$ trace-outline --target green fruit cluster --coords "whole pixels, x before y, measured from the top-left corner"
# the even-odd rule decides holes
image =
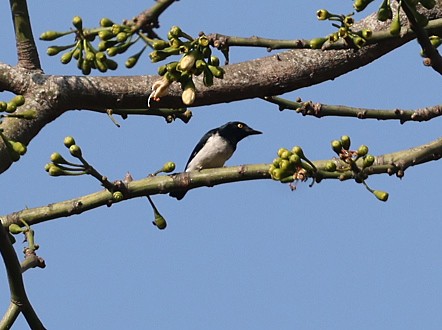
[[[400,34],[402,24],[400,18],[400,10],[401,6],[407,6],[412,13],[418,25],[425,27],[428,23],[428,18],[424,15],[418,11],[416,6],[420,3],[424,8],[428,9],[432,9],[436,4],[435,0],[403,0],[397,8],[395,15],[393,13],[390,0],[383,0],[377,12],[377,17],[379,21],[385,21],[391,18],[390,34],[397,36]]]
[[[224,70],[220,66],[220,59],[212,54],[209,40],[204,34],[195,39],[185,33],[178,27],[175,26],[170,29],[168,36],[168,41],[156,40],[152,44],[154,51],[149,54],[152,62],[158,62],[164,60],[170,56],[182,54],[181,60],[167,63],[158,68],[158,73],[166,79],[169,83],[175,81],[180,83],[183,91],[182,100],[184,104],[190,105],[194,102],[196,89],[193,80],[194,76],[203,75],[203,82],[205,86],[211,86],[215,78],[223,79],[224,75]]]
[[[3,101],[0,101],[0,112],[4,112],[8,114],[4,115],[0,115],[0,118],[7,117],[12,117],[17,118],[26,119],[30,120],[35,118],[37,113],[34,109],[30,109],[17,113],[16,110],[21,106],[25,104],[25,100],[24,96],[20,95],[16,95],[16,96],[11,99],[11,100],[7,102]]]
[[[34,119],[36,115],[36,110],[27,110],[20,113],[16,113],[17,108],[25,104],[25,98],[21,95],[17,95],[8,102],[0,101],[0,112],[6,112],[6,115],[0,115],[0,118],[7,117],[12,117],[26,119]],[[0,127],[0,138],[4,143],[6,147],[7,152],[12,162],[16,162],[27,152],[27,148],[25,144],[21,142],[13,140],[7,137],[3,133],[3,131]]]
[[[69,50],[62,54],[60,59],[63,64],[69,64],[73,58],[77,61],[77,66],[86,76],[94,69],[104,72],[117,69],[118,63],[108,58],[123,53],[140,38],[138,37],[133,41],[135,32],[130,26],[122,24],[116,24],[107,18],[100,19],[100,28],[90,29],[84,29],[81,17],[75,16],[71,22],[76,29],[65,32],[47,31],[40,35],[40,40],[51,41],[70,34],[75,34],[75,43],[64,46],[50,46],[47,50],[48,55],[53,56],[67,50]],[[101,40],[96,48],[91,44],[97,37]],[[135,65],[136,60],[130,59],[131,66]]]
[[[269,173],[273,179],[285,183],[292,182],[297,179],[302,179],[303,180],[307,178],[307,173],[306,169],[312,169],[302,160],[306,160],[305,156],[301,147],[296,146],[289,150],[285,148],[280,148],[277,153],[278,157],[274,159],[269,169]],[[296,174],[303,172],[303,177],[301,178]]]
[[[65,176],[80,175],[87,174],[87,170],[85,164],[85,162],[82,156],[81,148],[76,144],[74,138],[71,136],[67,136],[64,140],[64,144],[67,149],[69,149],[70,154],[74,157],[80,159],[81,164],[74,163],[67,160],[59,153],[57,152],[52,153],[50,157],[51,163],[45,164],[45,169],[49,174],[51,176]]]
[[[362,169],[370,166],[374,163],[375,159],[374,155],[368,154],[369,149],[366,145],[362,145],[356,150],[350,150],[351,144],[351,140],[348,135],[344,135],[338,140],[333,140],[331,143],[332,150],[338,155],[340,159],[344,161],[344,162],[353,166],[356,166],[356,161],[361,158],[362,160]],[[328,171],[333,172],[331,164]]]
[[[371,37],[372,33],[371,30],[366,29],[355,33],[352,29],[354,23],[353,14],[345,15],[340,15],[331,13],[324,9],[319,9],[316,14],[319,20],[326,20],[338,22],[340,24],[334,23],[333,24],[338,30],[324,38],[317,38],[311,39],[309,44],[310,48],[314,49],[318,49],[322,48],[326,44],[331,44],[335,43],[339,40],[344,40],[347,44],[357,48],[361,48],[365,44],[367,39]],[[359,8],[361,8],[361,4],[358,4]],[[369,0],[368,3],[374,0]]]

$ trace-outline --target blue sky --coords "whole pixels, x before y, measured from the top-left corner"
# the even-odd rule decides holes
[[[287,186],[269,180],[232,184],[193,190],[180,202],[163,195],[152,197],[168,222],[168,228],[162,232],[151,226],[152,212],[145,198],[34,226],[40,254],[47,262],[46,269],[29,270],[24,276],[29,298],[48,329],[346,329],[439,329],[442,319],[442,250],[439,208],[439,162],[433,162],[407,170],[402,180],[384,175],[369,178],[368,183],[374,188],[388,191],[391,197],[387,203],[379,202],[361,186],[353,182],[326,181],[312,187],[302,183],[294,193]],[[172,160],[182,170],[194,145],[206,131],[232,120],[240,120],[265,133],[242,140],[228,165],[271,162],[279,148],[300,145],[311,159],[331,158],[330,140],[349,134],[355,147],[366,143],[374,155],[405,149],[439,138],[439,119],[424,123],[382,122],[341,118],[309,118],[287,111],[279,112],[276,107],[260,100],[247,101],[192,109],[194,116],[188,125],[178,122],[167,124],[160,118],[130,117],[117,129],[106,116],[84,111],[71,111],[46,127],[29,145],[27,155],[0,177],[3,189],[2,214],[72,198],[100,190],[99,185],[90,178],[50,178],[43,169],[53,151],[65,152],[63,137],[73,134],[89,161],[111,179],[122,178],[128,170],[136,178],[141,178],[161,167],[164,162]],[[351,2],[335,4],[325,1],[303,1],[254,2],[253,6],[239,1],[210,2],[197,0],[176,2],[160,19],[162,34],[175,24],[194,36],[200,31],[248,37],[254,35],[273,38],[308,38],[326,35],[333,30],[330,23],[315,20],[315,11],[323,7],[338,13],[352,12]],[[440,103],[440,75],[422,65],[417,42],[412,42],[369,66],[317,86],[298,90],[285,96],[318,102],[377,108],[415,109]],[[94,1],[59,2],[29,3],[36,37],[46,30],[68,30],[73,15],[82,15],[85,26],[95,26],[101,17],[107,16],[118,22],[134,16],[153,2],[132,1],[130,5],[112,0],[105,3]],[[0,37],[3,62],[15,64],[14,42],[7,4],[3,3],[0,8],[5,26]],[[74,65],[62,66],[57,58],[45,56],[45,48],[53,43],[37,41],[44,69],[47,74],[79,74]],[[264,49],[231,49],[231,63],[269,55]],[[119,69],[118,75],[154,74],[157,68],[144,57],[133,70]],[[0,306],[8,305],[8,287],[1,267]],[[15,328],[27,328],[22,316]],[[372,4],[367,12],[375,11],[376,5]]]

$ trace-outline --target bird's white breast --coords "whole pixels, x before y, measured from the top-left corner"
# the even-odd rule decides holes
[[[194,157],[189,163],[185,172],[207,168],[222,167],[225,163],[233,154],[234,150],[230,144],[224,139],[217,134],[215,134],[210,137],[202,148]]]

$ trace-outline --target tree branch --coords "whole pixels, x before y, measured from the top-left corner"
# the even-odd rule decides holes
[[[150,195],[162,194],[184,189],[188,190],[205,186],[213,186],[221,184],[251,180],[270,179],[269,170],[270,164],[256,164],[212,169],[159,176],[152,176],[139,180],[128,182],[123,200]],[[32,225],[54,219],[79,214],[92,209],[107,205],[112,205],[112,194],[105,189],[88,195],[36,208],[28,208],[8,215],[0,216],[4,227],[14,223],[22,226],[21,219],[25,219],[27,224]],[[429,143],[409,149],[377,156],[373,165],[363,170],[367,175],[382,174],[396,175],[402,177],[406,168],[442,158],[442,137]],[[329,173],[325,170],[327,163],[331,160],[321,160],[313,162],[322,175],[315,180],[330,179],[338,179],[342,181],[355,178],[354,173],[348,169],[348,164],[338,159],[332,159],[337,165],[338,170]]]
[[[18,258],[7,234],[5,227],[9,227],[4,224],[0,229],[0,250],[7,272],[10,289],[11,299],[11,303],[17,306],[23,314],[27,321],[31,329],[45,329],[34,310],[26,294],[23,282],[22,271]],[[10,322],[15,320],[17,309],[10,306],[7,313],[0,323],[1,329],[6,329],[9,323],[2,323],[5,322]]]
[[[427,58],[425,65],[429,65],[438,73],[442,74],[442,58],[438,51],[431,43],[428,37],[426,30],[418,24],[409,6],[405,0],[401,7],[404,11],[410,23],[412,30],[416,33],[417,39],[422,48],[423,52]]]
[[[33,35],[27,4],[26,0],[10,0],[10,4],[15,32],[16,43],[18,59],[18,66],[30,70],[36,70],[41,71],[41,67],[39,58]]]
[[[399,120],[401,124],[402,124],[408,121],[418,121],[416,122],[428,121],[434,118],[442,115],[442,105],[438,105],[415,110],[408,110],[394,109],[386,110],[359,108],[341,105],[330,105],[318,103],[314,103],[311,101],[291,101],[278,97],[269,96],[262,98],[271,103],[278,105],[280,111],[288,109],[293,110],[305,116],[313,116],[319,118],[327,116],[346,117],[352,117],[360,119],[394,120]]]

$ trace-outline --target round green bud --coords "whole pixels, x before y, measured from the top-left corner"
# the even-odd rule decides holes
[[[354,18],[351,16],[345,16],[345,17],[343,21],[343,22],[347,27],[351,27],[354,23]]]
[[[353,4],[353,6],[357,12],[359,12],[365,9],[369,3],[373,1],[374,0],[355,0]]]
[[[355,46],[359,48],[360,48],[365,45],[366,42],[364,38],[357,36],[353,37],[352,36],[352,40]]]
[[[114,24],[113,21],[108,18],[102,18],[99,23],[101,27],[110,27]]]
[[[283,171],[279,168],[277,168],[273,170],[272,173],[270,173],[272,177],[272,179],[279,181],[282,177]]]
[[[209,38],[208,40],[207,36],[203,35],[198,38],[198,42],[201,47],[208,47],[210,42],[209,43]]]
[[[166,228],[167,227],[167,223],[165,219],[160,214],[156,213],[155,215],[155,219],[154,219],[153,223],[158,229],[162,230]]]
[[[280,148],[279,150],[278,148],[277,154],[280,158],[281,157],[283,153],[288,152],[288,149],[284,148]]]
[[[64,51],[64,47],[50,46],[52,47],[48,47],[46,53],[47,51],[47,55],[52,56],[56,55],[62,51],[63,49]]]
[[[95,62],[95,64],[97,68],[100,72],[106,72],[108,68],[107,69],[106,61],[101,61],[97,59]]]
[[[8,140],[9,144],[15,152],[19,154],[19,155],[23,155],[26,153],[27,149],[27,147],[22,143],[18,141],[16,141]]]
[[[324,170],[328,172],[332,172],[336,171],[337,166],[335,162],[331,161],[328,161],[325,165]]]
[[[292,148],[292,152],[297,155],[302,159],[302,158],[306,158],[305,157],[304,153],[301,147],[300,146],[296,146]]]
[[[280,169],[285,172],[289,171],[291,166],[291,164],[288,160],[284,159],[282,159],[280,163]]]
[[[14,235],[19,234],[23,232],[23,230],[19,225],[15,224],[11,224],[9,227],[9,232]]]
[[[55,165],[51,164],[51,166],[49,166],[48,172],[50,176],[60,176],[65,175],[65,172],[59,167]]]
[[[358,148],[357,153],[359,157],[365,156],[368,152],[369,149],[368,148],[366,145],[362,145]]]
[[[20,113],[21,118],[30,120],[31,119],[35,119],[37,116],[37,111],[34,109],[29,109]]]
[[[85,62],[93,62],[95,60],[95,56],[94,52],[90,51],[86,51],[85,56]]]
[[[320,49],[323,45],[327,39],[328,38],[314,38],[310,40],[309,44],[310,48],[315,49]]]
[[[80,158],[82,155],[81,149],[78,145],[74,144],[69,147],[69,152],[70,150],[71,155],[77,158]]]
[[[380,7],[377,13],[377,19],[380,21],[385,21],[392,18],[393,17],[393,13],[389,4],[386,4],[386,6],[382,6],[381,9]]]
[[[348,135],[344,135],[342,136],[340,141],[343,149],[348,150],[349,150],[351,143],[350,137]]]
[[[114,37],[114,34],[109,30],[102,30],[98,32],[98,34],[99,38],[103,41],[106,41]]]
[[[375,157],[373,155],[369,154],[368,154],[364,157],[363,162],[363,166],[364,168],[369,167],[372,165],[373,165],[374,161],[375,161]]]
[[[285,160],[288,160],[292,154],[289,150],[285,150],[281,153],[280,157]]]
[[[174,162],[168,162],[164,164],[163,168],[163,172],[168,173],[173,172],[175,170],[176,166]]]
[[[378,199],[381,201],[387,202],[386,201],[388,200],[389,194],[387,192],[376,190],[374,190],[373,193],[376,197]]]
[[[55,40],[56,39],[60,37],[65,35],[66,33],[59,32],[53,31],[46,31],[40,35],[40,40],[49,41]]]
[[[169,46],[169,43],[167,41],[161,40],[154,40],[152,44],[152,48],[155,50],[162,50]]]
[[[340,29],[339,27],[338,33],[339,37],[344,38],[346,38],[348,35],[348,27],[341,27]]]
[[[112,57],[118,54],[119,52],[119,51],[118,47],[113,47],[115,46],[111,47],[110,47],[106,49],[107,54]]]
[[[64,138],[64,142],[63,142],[66,147],[68,148],[72,146],[73,145],[75,145],[75,141],[73,137],[72,136],[68,136]]]
[[[364,39],[368,39],[371,38],[373,33],[372,30],[368,29],[363,29],[362,32],[362,36]]]
[[[61,155],[60,153],[56,152],[55,152],[51,154],[50,159],[53,163],[58,164],[66,164],[67,162]]]
[[[330,13],[326,10],[325,9],[321,9],[317,11],[316,16],[317,14],[317,19],[320,20],[326,20],[330,17]]]
[[[160,76],[164,76],[166,74],[167,70],[167,66],[166,65],[162,65],[158,67],[157,71]]]
[[[328,41],[332,43],[333,43],[339,40],[339,35],[336,31],[336,33],[333,33],[328,36]]]
[[[3,101],[0,101],[0,110],[1,112],[6,111],[7,105],[7,103]]]
[[[335,153],[339,155],[341,153],[342,149],[342,142],[338,140],[333,140],[331,143],[332,149]]]
[[[4,110],[8,113],[12,113],[16,111],[17,107],[17,105],[16,104],[12,102],[8,102],[7,105],[6,109]]]
[[[49,172],[50,168],[53,164],[51,163],[47,163],[44,168],[46,172]]]
[[[300,159],[299,155],[295,154],[291,154],[293,155],[290,155],[289,160],[290,163],[295,165],[299,165],[301,163],[301,159]]]
[[[112,200],[115,202],[119,202],[123,200],[124,198],[123,193],[120,191],[117,191],[113,192],[112,196]]]
[[[127,39],[128,38],[128,34],[124,32],[119,32],[116,36],[116,40],[119,42],[125,42]]]
[[[208,87],[212,86],[213,85],[213,81],[214,77],[212,73],[209,69],[206,68],[203,72],[204,72],[203,81],[204,85]]]
[[[99,51],[105,51],[108,47],[108,42],[104,40],[103,40],[99,42],[97,47]]]
[[[220,65],[220,61],[218,57],[213,55],[210,57],[210,61],[211,65],[218,67]]]
[[[72,23],[77,30],[82,30],[82,18],[79,16],[75,16],[72,21]]]
[[[68,51],[70,52],[67,52],[61,56],[60,60],[62,64],[68,64],[71,60],[73,56],[73,52],[72,51]]]
[[[75,48],[75,49],[73,53],[73,58],[76,58],[74,59],[79,60],[81,55],[82,55],[82,48],[79,47]]]
[[[122,26],[118,24],[113,24],[111,28],[111,31],[115,36],[122,31]]]
[[[130,57],[126,60],[125,65],[127,68],[131,68],[134,67],[137,62],[138,58],[138,56],[132,56]]]
[[[84,60],[82,63],[81,68],[82,73],[85,75],[89,75],[91,73],[92,67],[92,62],[88,60]]]
[[[16,95],[10,102],[15,103],[15,104],[17,107],[21,106],[25,103],[25,99],[24,96],[20,95]]]
[[[398,14],[392,21],[390,27],[390,34],[396,36],[400,34],[401,26],[401,24],[400,19]]]
[[[272,163],[272,164],[275,168],[279,168],[281,160],[281,158],[277,157],[279,158],[275,158]]]
[[[214,77],[221,79],[223,79],[224,74],[224,70],[220,67],[217,67],[212,65],[208,65],[209,70],[210,70]]]
[[[182,29],[177,26],[172,26],[168,34],[169,39],[174,38],[178,38],[182,36],[183,34]]]

